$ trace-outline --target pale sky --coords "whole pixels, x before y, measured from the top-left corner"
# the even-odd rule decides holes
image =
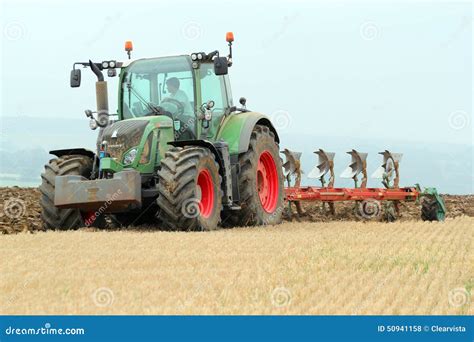
[[[1,67],[1,116],[25,115],[38,117],[83,118],[83,109],[95,107],[94,76],[88,69],[83,72],[81,88],[71,89],[68,84],[71,65],[76,61],[118,59],[127,59],[122,45],[126,39],[134,42],[133,58],[218,50],[226,54],[225,31],[234,31],[234,65],[230,70],[234,101],[245,95],[249,108],[267,114],[275,120],[282,135],[292,133],[313,134],[318,137],[335,136],[413,141],[472,144],[472,24],[474,16],[471,2],[395,1],[391,2],[331,1],[198,1],[189,2],[173,1],[50,1],[32,2],[3,0],[1,11],[2,42]],[[116,110],[117,77],[109,83],[111,109]]]

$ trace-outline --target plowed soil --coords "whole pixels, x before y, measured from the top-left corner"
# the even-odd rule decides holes
[[[40,215],[41,209],[39,204],[40,192],[35,188],[29,188],[9,187],[7,188],[0,188],[0,233],[7,234],[22,232],[34,232],[43,230]],[[298,219],[303,222],[353,221],[364,221],[365,219],[357,216],[354,212],[354,204],[350,202],[344,202],[336,203],[336,215],[330,215],[321,203],[311,203],[307,202],[303,204],[303,215]],[[443,195],[447,208],[447,217],[452,218],[463,216],[467,216],[474,217],[474,195],[458,196],[460,195]],[[396,220],[403,221],[421,220],[420,215],[420,205],[410,201],[410,203],[401,203],[400,214]],[[292,220],[298,221],[294,205],[292,211]],[[291,221],[287,211],[284,215],[284,221]],[[143,229],[159,229],[159,227],[148,226]],[[371,220],[377,221],[378,217]]]

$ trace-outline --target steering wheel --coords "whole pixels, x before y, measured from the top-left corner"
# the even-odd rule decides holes
[[[164,98],[161,102],[161,103],[165,103],[167,102],[176,106],[177,110],[175,113],[172,114],[175,116],[179,116],[183,114],[184,112],[184,105],[179,101],[175,99],[169,98]]]

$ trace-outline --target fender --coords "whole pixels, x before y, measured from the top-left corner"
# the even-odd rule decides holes
[[[243,153],[247,151],[253,129],[257,124],[267,126],[275,136],[275,140],[278,144],[280,141],[278,134],[276,130],[268,117],[258,112],[242,112],[244,113],[233,114],[229,115],[225,120],[219,132],[216,140],[224,139],[223,140],[229,143],[229,152],[231,155]]]
[[[234,201],[239,201],[239,196],[237,183],[232,180],[237,176],[238,168],[232,166],[232,159],[229,153],[227,144],[222,142],[213,142],[205,140],[185,140],[181,141],[172,141],[167,144],[175,147],[194,146],[200,146],[209,149],[214,156],[219,166],[219,172],[222,178],[222,183],[221,187],[223,191],[223,205],[227,207],[232,207]]]
[[[219,173],[221,173],[221,177],[222,176],[226,175],[224,173],[225,167],[224,162],[221,157],[217,149],[212,142],[205,140],[183,140],[179,141],[171,141],[167,144],[175,147],[194,146],[204,147],[210,150],[214,155],[218,164],[219,164]]]
[[[82,148],[72,148],[70,149],[65,149],[55,150],[49,151],[49,153],[58,157],[60,157],[66,155],[80,155],[87,156],[94,160],[95,156],[94,152],[90,150]]]

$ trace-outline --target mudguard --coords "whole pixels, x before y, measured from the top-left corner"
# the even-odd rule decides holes
[[[267,126],[274,134],[276,142],[279,144],[280,140],[275,128],[268,117],[263,114],[256,112],[242,112],[244,113],[233,114],[229,115],[225,120],[222,127],[218,133],[217,140],[222,139],[228,143],[229,147],[229,151],[231,155],[238,154],[245,152],[248,150],[251,134],[253,129],[257,124]]]
[[[49,153],[58,157],[60,157],[66,155],[82,155],[87,156],[94,160],[96,154],[92,151],[87,149],[81,148],[70,148],[72,149],[67,149],[53,150],[49,151]]]

